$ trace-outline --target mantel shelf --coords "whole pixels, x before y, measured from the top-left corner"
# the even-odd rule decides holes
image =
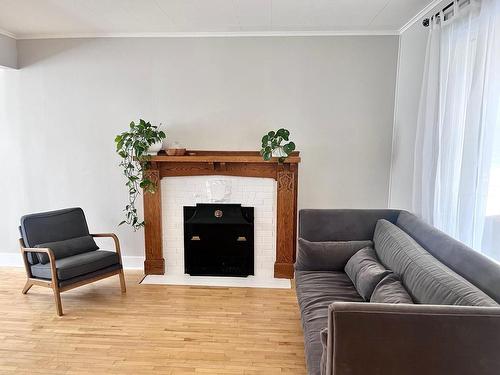
[[[192,163],[194,162],[199,163],[279,163],[278,158],[273,158],[269,161],[264,161],[259,152],[253,151],[204,151],[188,150],[184,156],[169,156],[165,154],[160,154],[156,156],[152,156],[150,160],[152,162],[174,162],[183,163],[181,162]],[[297,150],[284,160],[283,164],[291,164],[300,163],[301,159]]]

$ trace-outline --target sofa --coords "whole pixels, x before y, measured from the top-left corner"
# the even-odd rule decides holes
[[[306,363],[309,375],[363,375],[374,374],[421,375],[487,375],[500,374],[500,265],[436,229],[409,212],[397,210],[307,210],[299,211],[299,241],[295,267],[295,284],[304,335]]]

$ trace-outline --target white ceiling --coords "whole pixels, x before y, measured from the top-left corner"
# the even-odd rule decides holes
[[[137,36],[205,34],[249,35],[336,34],[397,34],[401,28],[417,14],[432,3],[432,0],[0,0],[0,28],[5,34],[21,39],[51,37],[106,36]]]

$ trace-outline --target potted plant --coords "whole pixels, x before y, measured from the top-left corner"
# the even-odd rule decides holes
[[[147,168],[151,155],[154,151],[150,148],[155,147],[163,141],[166,137],[165,133],[149,122],[140,119],[139,123],[131,122],[129,130],[117,135],[115,139],[116,147],[116,151],[122,159],[119,165],[123,169],[123,173],[127,180],[126,185],[129,192],[129,199],[128,203],[125,207],[125,219],[119,225],[126,224],[131,226],[136,230],[144,226],[144,221],[139,220],[135,203],[141,188],[146,192],[154,193],[156,190],[156,182],[151,181],[144,172]]]
[[[289,142],[290,131],[281,127],[278,131],[271,131],[264,135],[262,139],[262,148],[260,152],[264,160],[269,161],[273,157],[277,157],[279,162],[281,163],[295,150],[295,146],[294,142]],[[286,143],[282,145],[283,140],[284,141],[288,142]]]

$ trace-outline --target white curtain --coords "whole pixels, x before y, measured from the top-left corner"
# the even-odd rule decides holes
[[[490,220],[490,216],[500,216],[500,176],[500,13],[500,0],[471,0],[466,3],[456,1],[450,13],[440,15],[431,19],[417,129],[415,149],[413,200],[413,210],[427,221],[463,242],[500,260],[500,242],[493,248],[495,229],[500,233],[500,220]]]

